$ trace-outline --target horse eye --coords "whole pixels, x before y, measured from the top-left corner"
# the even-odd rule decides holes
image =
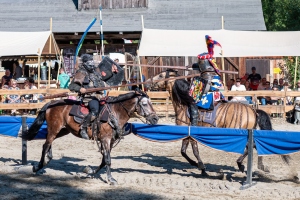
[[[164,76],[161,74],[158,76],[161,78]]]

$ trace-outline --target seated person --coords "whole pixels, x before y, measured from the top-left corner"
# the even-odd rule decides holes
[[[266,97],[266,103],[269,105],[278,105],[278,100],[282,99],[279,97]],[[276,86],[273,86],[272,90],[275,91],[279,91],[279,87],[275,85]]]
[[[244,85],[240,84],[241,80],[242,79],[238,78],[237,77],[236,82],[231,88],[231,91],[246,91],[246,89]],[[230,100],[232,101],[236,101],[248,103],[247,99],[243,96],[235,96]]]

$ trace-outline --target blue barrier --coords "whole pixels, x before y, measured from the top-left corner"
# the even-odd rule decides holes
[[[182,139],[186,137],[191,136],[203,145],[216,149],[226,151],[226,152],[243,153],[248,139],[248,130],[244,129],[230,129],[218,128],[196,127],[169,125],[150,125],[135,123],[127,124],[127,129],[131,128],[133,133],[138,136],[148,140],[160,142],[168,142]],[[274,131],[258,130],[254,130],[254,139],[256,146],[258,155],[287,154],[296,152],[300,150],[300,132]],[[18,116],[14,117],[8,116],[0,116],[0,134],[8,136],[17,137],[22,124],[22,118]],[[47,125],[45,121],[35,138],[36,139],[45,139],[47,134]],[[26,123],[29,127],[36,118],[28,117],[26,119]]]

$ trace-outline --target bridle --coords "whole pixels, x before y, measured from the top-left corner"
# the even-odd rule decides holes
[[[129,117],[131,116],[134,111],[136,111],[141,110],[141,114],[144,114],[139,116],[145,117],[146,121],[144,121],[138,116],[137,116],[143,123],[147,123],[149,121],[146,119],[152,115],[154,114],[152,113],[148,113],[144,107],[142,101],[140,101],[144,98],[150,99],[149,98],[149,97],[145,95],[140,95],[136,96],[138,100],[137,100],[135,104],[134,109],[130,110],[127,108],[125,106],[121,101],[120,104],[126,112]],[[150,106],[152,110],[154,110],[152,105],[150,104],[146,104]]]

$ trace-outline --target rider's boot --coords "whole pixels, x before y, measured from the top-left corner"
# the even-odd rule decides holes
[[[82,138],[86,139],[90,139],[89,138],[87,131],[87,127],[90,125],[91,121],[93,121],[96,117],[96,115],[92,112],[90,112],[84,119],[84,121],[81,127],[80,136],[81,134]]]
[[[198,110],[198,109],[197,105],[193,104],[192,104],[188,106],[190,116],[190,120],[191,124],[189,125],[193,126],[197,126],[198,122],[199,115]]]

